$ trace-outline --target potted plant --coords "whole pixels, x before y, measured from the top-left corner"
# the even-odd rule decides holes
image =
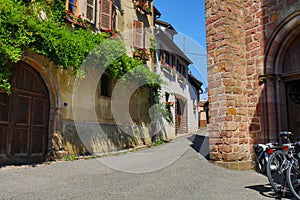
[[[86,23],[84,19],[83,19],[81,15],[76,16],[69,10],[67,10],[65,20],[73,24],[81,27],[86,28]]]
[[[185,76],[179,73],[178,74],[177,78],[178,80],[178,81],[184,84],[186,83],[186,79]]]
[[[174,66],[173,66],[169,64],[166,63],[162,64],[162,67],[163,71],[164,71],[174,76],[176,74],[176,70],[175,70]]]
[[[140,48],[142,49],[136,49],[133,53],[133,57],[134,57],[141,60],[145,61],[149,60],[149,54],[145,48]]]
[[[104,37],[106,38],[115,37],[117,34],[113,31],[111,29],[107,29],[102,31]]]
[[[151,12],[151,6],[150,6],[148,1],[142,0],[134,0],[134,7],[138,9],[146,14],[150,14]]]
[[[174,102],[168,102],[170,101],[166,102],[166,107],[169,108],[173,107],[174,106]]]

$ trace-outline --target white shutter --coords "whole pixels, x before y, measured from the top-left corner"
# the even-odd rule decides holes
[[[85,16],[86,20],[90,22],[91,23],[95,23],[95,0],[87,0],[86,3],[86,9]]]

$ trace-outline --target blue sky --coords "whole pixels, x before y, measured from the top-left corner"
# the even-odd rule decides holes
[[[162,14],[160,20],[166,21],[171,24],[177,31],[183,34],[187,35],[191,37],[195,40],[205,49],[206,47],[206,43],[205,36],[206,38],[205,27],[205,4],[204,0],[187,0],[187,3],[183,0],[154,0],[154,4],[161,13]]]
[[[189,0],[186,2],[182,0],[155,0],[154,4],[161,13],[159,20],[165,21],[171,24],[176,30],[179,34],[175,37],[175,41],[177,44],[186,54],[193,62],[193,64],[190,68],[191,72],[201,81],[203,82],[203,90],[207,85],[207,71],[206,48],[206,40],[205,17],[205,4],[204,0]],[[202,97],[206,98],[206,95],[202,95]]]

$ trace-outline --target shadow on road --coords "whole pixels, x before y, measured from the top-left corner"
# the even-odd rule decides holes
[[[283,195],[275,193],[270,184],[266,184],[268,185],[260,185],[246,186],[245,188],[254,190],[258,192],[263,196],[268,197],[272,199],[280,200],[283,199],[295,199],[291,193],[290,193]]]
[[[209,137],[195,134],[187,138],[187,139],[193,143],[190,145],[196,152],[200,154],[208,160],[210,159],[209,152]]]

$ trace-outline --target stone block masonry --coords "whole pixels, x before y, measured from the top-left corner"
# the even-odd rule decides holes
[[[208,130],[210,137],[210,158],[217,164],[226,167],[236,169],[250,169],[253,165],[253,144],[257,142],[265,142],[264,133],[267,129],[272,129],[264,124],[269,113],[264,113],[264,85],[259,84],[258,77],[266,72],[265,65],[265,51],[268,41],[280,23],[283,18],[299,9],[299,1],[295,0],[278,0],[274,1],[266,0],[257,1],[249,0],[206,0],[206,35],[208,62],[209,102],[209,118]],[[275,132],[279,130],[274,130],[270,132]]]

